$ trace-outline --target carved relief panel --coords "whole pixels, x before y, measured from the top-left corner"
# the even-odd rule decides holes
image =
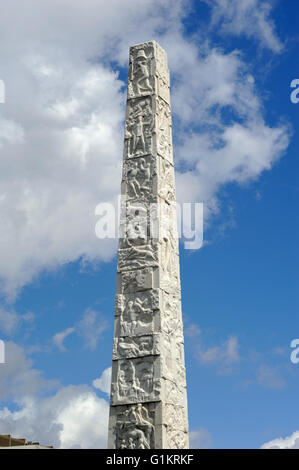
[[[143,98],[135,98],[127,102],[127,111],[125,131],[125,158],[137,157],[147,155],[152,153],[152,148],[154,125],[154,99],[150,96]]]
[[[158,291],[152,291],[148,292],[144,292],[128,295],[117,295],[117,303],[116,314],[118,317],[118,330],[116,333],[120,336],[136,336],[149,334],[153,332],[156,327],[155,322],[156,314],[159,307],[158,295]]]
[[[158,183],[158,192],[159,196],[165,200],[170,203],[175,201],[174,173],[174,169],[170,161],[159,156],[157,160],[158,164],[158,176],[159,174]]]
[[[188,438],[188,433],[183,431],[174,429],[169,429],[167,426],[166,435],[166,448],[173,449],[184,449],[188,448],[188,443],[189,445]]]
[[[148,95],[154,92],[155,86],[154,73],[153,66],[154,68],[153,59],[153,47],[152,43],[148,43],[141,46],[142,47],[137,47],[131,48],[130,53],[129,73],[128,82],[128,99],[138,96]]]
[[[175,294],[165,292],[161,292],[162,299],[161,302],[161,309],[163,313],[161,317],[161,331],[165,332],[168,335],[174,335],[179,340],[183,338],[182,333],[182,321],[181,306],[179,298]]]
[[[182,334],[177,330],[170,334],[164,334],[161,339],[161,376],[165,379],[179,383],[183,388],[186,384],[184,361],[184,354],[182,338]]]
[[[154,286],[153,282],[154,280],[153,272],[153,268],[147,268],[131,271],[125,271],[121,273],[118,273],[117,278],[117,293],[132,293],[142,291],[153,288]]]
[[[143,404],[139,403],[135,405],[121,406],[116,406],[111,417],[111,424],[114,437],[114,448],[119,449],[151,449],[155,447],[155,435],[154,426],[155,412],[153,404]]]
[[[186,432],[187,432],[187,411],[185,407],[181,406],[174,405],[169,403],[163,404],[163,423],[167,425],[168,428],[172,428]]]
[[[129,336],[120,337],[114,339],[113,356],[114,360],[126,358],[139,357],[151,355],[155,355],[160,354],[160,338],[159,334],[151,334],[153,335]]]
[[[152,155],[139,158],[133,158],[126,161],[123,167],[123,182],[125,183],[124,192],[126,195],[127,199],[137,200],[141,200],[143,199],[148,200],[153,198],[156,192],[155,188],[156,176],[157,172],[156,167],[156,159]]]
[[[112,368],[112,379],[111,398],[112,404],[131,403],[135,403],[152,401],[156,401],[160,399],[160,393],[161,385],[159,375],[159,369],[158,356],[150,356],[133,359],[117,360],[117,367]]]
[[[156,85],[157,92],[160,97],[164,99],[165,102],[170,103],[170,98],[169,87],[170,83],[168,66],[167,63],[167,59],[165,51],[155,43],[155,57],[156,59],[154,65],[155,75],[157,80]]]
[[[170,380],[161,379],[162,388],[163,390],[162,392],[164,403],[168,403],[183,406],[185,406],[186,398],[186,393],[185,388],[181,386],[182,385],[178,383]]]
[[[134,98],[140,96],[144,96],[156,93],[168,103],[170,102],[169,83],[169,72],[167,64],[167,59],[164,50],[160,48],[158,44],[154,42],[149,42],[137,47],[131,48],[130,53],[129,73],[128,82],[128,99]]]
[[[127,248],[119,249],[118,254],[118,271],[130,270],[140,268],[152,266],[158,266],[159,262],[158,255],[159,246],[158,243],[151,240],[146,244],[140,244],[134,239],[131,240],[127,238],[126,241]]]
[[[158,97],[157,100],[157,147],[157,151],[159,155],[165,158],[171,162],[173,162],[172,147],[172,134],[171,117],[170,106],[162,99]]]
[[[150,235],[150,214],[149,205],[147,202],[137,201],[127,201],[124,197],[122,200],[120,222],[120,234],[119,247],[120,249],[129,248],[131,244],[138,245],[146,244],[148,242]]]

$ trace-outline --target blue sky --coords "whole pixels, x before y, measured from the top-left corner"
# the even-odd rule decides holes
[[[109,374],[111,364],[116,266],[115,241],[99,241],[94,234],[96,203],[115,200],[120,188],[124,111],[129,45],[155,38],[168,52],[172,89],[174,151],[178,200],[204,202],[204,247],[197,251],[180,249],[182,293],[191,441],[194,447],[231,448],[256,448],[264,446],[298,447],[299,430],[298,413],[299,364],[290,362],[290,340],[299,337],[298,310],[298,105],[290,101],[290,82],[298,77],[298,7],[295,2],[244,0],[178,1],[146,0],[141,11],[137,0],[104,2],[91,0],[85,2],[47,1],[36,9],[37,0],[29,0],[26,16],[16,19],[14,13],[21,1],[12,0],[0,20],[2,30],[0,76],[6,87],[6,102],[0,105],[1,221],[0,246],[0,337],[6,345],[6,364],[0,364],[0,432],[61,447],[105,447]]]

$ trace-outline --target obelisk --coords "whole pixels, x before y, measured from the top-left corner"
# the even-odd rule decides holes
[[[154,40],[130,47],[130,53],[121,193],[122,197],[117,273],[117,284],[114,327],[114,336],[108,446],[111,449],[188,449],[188,423],[180,281],[179,268],[179,255],[175,203],[175,191],[169,82],[169,75],[166,53]]]

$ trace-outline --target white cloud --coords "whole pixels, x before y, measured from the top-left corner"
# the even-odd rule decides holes
[[[206,449],[211,448],[212,443],[211,434],[204,428],[202,427],[197,430],[190,431],[189,434],[189,443],[190,449]]]
[[[96,348],[98,342],[101,334],[107,329],[108,325],[107,321],[100,316],[99,312],[91,309],[86,309],[83,315],[81,320],[75,325],[76,332],[83,338],[86,347],[92,350]]]
[[[3,333],[3,332],[8,335],[12,333],[16,328],[19,322],[19,318],[15,311],[11,311],[5,310],[2,308],[0,308],[0,332]]]
[[[18,328],[22,325],[23,327],[27,324],[33,323],[35,316],[32,312],[28,312],[22,315],[19,314],[12,309],[8,310],[0,307],[0,334],[3,339],[3,334],[9,336],[13,335]]]
[[[212,365],[217,364],[219,367],[219,374],[231,374],[233,365],[240,362],[241,358],[239,354],[239,349],[238,338],[234,336],[230,336],[222,345],[209,348],[205,348],[201,343],[197,348],[197,358],[200,364],[207,365]]]
[[[93,390],[85,385],[74,386],[62,387],[54,396],[46,398],[26,397],[18,402],[19,410],[11,411],[6,407],[0,410],[0,433],[10,434],[20,437],[24,437],[28,440],[36,440],[45,445],[52,445],[56,448],[66,449],[83,448],[107,448],[107,435],[109,406],[107,401],[96,396]]]
[[[33,396],[43,390],[50,389],[57,385],[57,382],[53,380],[46,380],[40,370],[32,368],[32,361],[26,357],[23,348],[12,342],[5,342],[5,363],[0,365],[0,399],[10,399],[19,400],[24,396]]]
[[[94,234],[96,219],[93,211],[99,202],[116,200],[120,187],[125,92],[124,85],[115,71],[127,65],[129,45],[156,38],[167,50],[173,81],[172,98],[173,110],[177,120],[176,137],[176,162],[187,164],[187,171],[177,177],[179,199],[206,201],[206,215],[220,209],[217,194],[221,186],[229,182],[241,183],[258,176],[280,158],[288,144],[288,135],[284,126],[270,127],[263,120],[261,103],[241,56],[238,52],[227,53],[188,41],[182,37],[182,18],[188,9],[188,3],[177,0],[144,0],[141,8],[139,0],[102,2],[86,0],[83,11],[79,0],[44,0],[42,7],[37,0],[29,0],[21,18],[15,15],[21,5],[20,0],[13,0],[5,5],[0,20],[1,35],[6,39],[0,43],[1,59],[5,73],[6,99],[0,110],[0,226],[0,287],[12,298],[22,286],[29,282],[44,269],[53,269],[76,260],[91,262],[109,261],[115,253],[117,243],[113,240],[99,241]],[[231,110],[232,120],[229,125],[222,120],[223,110]]]
[[[195,338],[199,336],[201,334],[201,330],[198,325],[191,323],[193,324],[190,324],[186,327],[184,329],[184,335],[191,338]]]
[[[5,343],[6,351],[6,364],[0,364],[0,398],[9,401],[14,404],[14,412],[7,407],[0,408],[0,434],[11,434],[16,437],[24,437],[28,440],[38,441],[46,445],[52,445],[56,448],[105,448],[107,444],[107,436],[109,405],[107,401],[98,397],[93,389],[87,385],[78,385],[60,386],[57,381],[45,379],[40,371],[33,368],[32,361],[27,358],[23,349],[14,343]],[[50,396],[43,396],[41,391],[49,393],[51,388],[57,390]]]
[[[277,53],[281,51],[284,46],[275,31],[275,27],[270,17],[271,5],[268,1],[254,0],[207,0],[205,1],[213,7],[213,25],[220,25],[222,32],[237,35],[244,35],[250,38],[255,38],[264,47],[266,47]]]
[[[110,395],[111,379],[111,367],[105,369],[100,377],[94,380],[92,384],[97,389],[99,389],[105,393],[109,395]]]
[[[128,48],[131,43],[156,36],[155,32],[171,25],[179,15],[180,2],[176,2],[169,15],[162,16],[170,1],[145,0],[142,5],[136,0],[126,4],[120,0],[113,0],[108,3],[86,0],[83,11],[79,1],[70,2],[66,0],[45,1],[41,7],[39,0],[29,0],[21,22],[15,14],[22,2],[14,0],[4,8],[0,20],[1,31],[6,40],[1,42],[0,49],[6,86],[6,104],[1,106],[0,140],[1,144],[0,211],[1,235],[0,244],[2,288],[12,296],[43,269],[50,269],[81,258],[92,261],[111,260],[117,244],[113,241],[100,242],[94,235],[95,222],[94,209],[99,202],[114,200],[120,189],[120,166],[122,151],[124,108],[123,85],[108,60],[127,61]],[[136,24],[143,24],[142,31],[136,31]],[[11,36],[12,24],[16,34]]]
[[[54,343],[61,351],[65,351],[66,349],[63,343],[63,342],[67,336],[68,336],[75,331],[75,329],[74,327],[71,327],[67,328],[63,331],[55,334],[52,339]]]
[[[248,81],[248,69],[244,63],[240,54],[235,51],[227,54],[219,50],[207,48],[198,51],[193,44],[189,48],[181,41],[181,47],[176,47],[178,40],[174,39],[166,45],[176,80],[172,92],[173,109],[178,122],[177,127],[175,153],[178,165],[183,164],[184,170],[177,172],[176,179],[178,201],[204,201],[204,212],[206,220],[220,209],[218,193],[225,184],[232,183],[243,184],[256,179],[265,171],[270,169],[283,155],[289,143],[289,129],[284,124],[274,127],[268,126],[263,117],[263,107],[252,81]]]
[[[266,443],[261,446],[261,449],[299,449],[299,431],[295,431],[294,433],[289,436],[285,438],[277,438]]]
[[[67,351],[63,343],[66,337],[73,333],[77,334],[79,336],[83,339],[85,347],[94,350],[97,345],[101,335],[108,327],[108,322],[103,318],[99,312],[89,308],[87,308],[82,315],[80,320],[71,327],[67,328],[61,332],[56,333],[52,338],[53,343],[62,351]]]

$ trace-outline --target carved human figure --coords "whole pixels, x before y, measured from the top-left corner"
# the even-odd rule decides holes
[[[137,198],[145,195],[150,191],[151,177],[151,163],[142,158],[140,161],[131,161],[128,165],[127,176],[128,192],[129,196]]]
[[[127,173],[128,179],[128,184],[129,190],[131,190],[134,196],[138,197],[139,196],[140,188],[140,184],[137,177],[139,172],[138,167],[138,163],[134,160],[130,165]]]
[[[148,425],[152,426],[152,423],[149,417],[148,411],[146,407],[145,407],[140,403],[137,404],[137,409],[138,423],[136,424]]]
[[[143,125],[143,115],[139,113],[136,117],[136,120],[134,124],[133,131],[133,152],[134,154],[137,150],[138,148],[139,152],[144,152],[145,150],[145,143]]]
[[[143,179],[143,182],[141,188],[144,191],[149,191],[150,187],[151,173],[151,166],[150,162],[146,162],[144,158],[142,158],[140,162],[140,171],[142,175]]]
[[[136,379],[141,388],[149,393],[151,393],[151,392],[153,388],[153,365],[152,361],[147,360],[146,362],[145,359],[142,363],[142,367],[138,375],[140,375]]]
[[[159,139],[158,144],[159,148],[159,152],[162,156],[169,157],[170,149],[170,110],[168,105],[164,101],[160,99],[158,104],[159,108],[159,121],[158,125],[159,133]]]
[[[150,98],[146,98],[136,102],[131,106],[129,114],[127,121],[125,138],[128,142],[128,154],[135,156],[146,153],[146,139],[151,137],[153,130],[154,125],[153,114],[150,104],[151,103]]]
[[[159,182],[159,194],[167,200],[171,200],[172,202],[175,198],[174,189],[173,181],[174,183],[173,173],[173,169],[169,161],[163,158],[158,159],[160,163]]]
[[[167,234],[164,233],[163,241],[164,243],[164,260],[163,267],[164,271],[168,272],[169,275],[171,275],[175,267],[175,261],[174,263],[175,253],[175,242],[171,228],[170,226]]]
[[[137,54],[137,56],[135,60],[136,78],[136,85],[138,92],[138,93],[151,92],[152,88],[149,81],[150,75],[148,60],[144,50],[140,49]]]
[[[157,257],[157,255],[153,250],[152,246],[150,245],[139,246],[135,246],[130,239],[127,239],[127,244],[129,248],[127,252],[123,255],[123,261],[129,260],[133,258],[137,265],[139,259],[146,260],[152,260],[156,261]]]

